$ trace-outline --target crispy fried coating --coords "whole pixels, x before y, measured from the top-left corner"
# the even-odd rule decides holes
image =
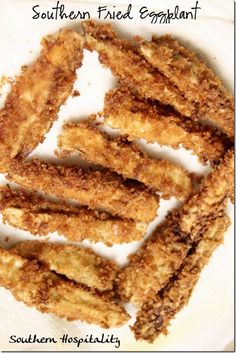
[[[88,287],[102,291],[112,290],[115,277],[119,267],[113,262],[102,257],[94,253],[91,249],[79,247],[80,246],[65,244],[60,244],[35,241],[25,241],[16,244],[11,250],[13,253],[30,260],[36,260],[48,266],[51,271],[55,271],[57,274],[61,274],[74,281],[85,285]]]
[[[230,220],[228,216],[224,215],[217,218],[210,224],[208,229],[204,231],[198,244],[192,248],[178,271],[165,287],[158,293],[154,292],[142,306],[141,310],[138,312],[135,324],[132,328],[133,331],[137,340],[146,340],[151,343],[162,333],[166,334],[168,333],[167,328],[174,317],[188,303],[195,286],[200,276],[201,271],[210,259],[214,251],[223,241],[224,237],[224,233],[230,225]]]
[[[157,292],[165,286],[173,275],[180,267],[183,261],[194,242],[198,240],[199,236],[217,216],[223,213],[227,202],[230,195],[233,183],[233,169],[234,155],[233,151],[228,151],[223,162],[210,174],[206,178],[201,190],[186,202],[182,209],[172,211],[162,225],[159,225],[154,233],[135,254],[131,256],[130,262],[118,275],[118,281],[119,293],[124,300],[129,300],[140,307],[148,298],[151,291]]]
[[[109,24],[99,24],[94,21],[85,21],[82,24],[88,48],[91,50],[96,50],[99,54],[99,59],[102,64],[109,68],[123,86],[127,87],[134,93],[142,97],[158,100],[165,104],[174,106],[174,108],[182,114],[190,117],[195,111],[195,107],[187,101],[178,88],[171,84],[169,80],[161,73],[150,65],[139,53],[135,45],[130,41],[118,38],[111,25]]]
[[[150,64],[161,72],[175,85],[179,88],[179,89],[189,101],[197,104],[199,112],[198,116],[206,118],[215,124],[227,134],[231,139],[234,135],[234,118],[233,97],[224,86],[222,82],[206,64],[202,59],[198,57],[194,51],[185,47],[178,41],[168,35],[158,37],[154,37],[151,42],[143,42],[139,50]]]
[[[201,191],[188,200],[188,202],[183,205],[182,211],[182,215],[180,223],[180,227],[183,232],[190,234],[194,237],[196,231],[200,230],[202,221],[204,223],[206,218],[208,217],[210,213],[218,212],[218,209],[221,209],[225,199],[228,199],[231,195],[234,188],[234,150],[229,150],[225,155],[221,163],[215,168],[214,172],[210,173],[205,180],[202,187]]]
[[[143,185],[132,182],[126,182],[120,177],[108,171],[97,171],[85,170],[79,167],[69,167],[52,165],[36,160],[26,163],[16,160],[12,163],[7,177],[8,179],[32,190],[39,190],[53,196],[73,199],[93,209],[98,208],[102,208],[114,215],[143,222],[149,222],[155,218],[159,202],[158,196],[150,193]]]
[[[83,122],[78,124],[74,123],[68,123],[64,125],[62,134],[58,137],[58,147],[62,149],[61,156],[71,154],[76,151],[81,153],[81,155],[91,162],[108,168],[120,174],[125,178],[135,179],[143,183],[147,186],[156,191],[161,191],[164,198],[168,198],[172,196],[183,199],[188,197],[192,190],[192,186],[191,179],[187,172],[180,166],[163,159],[154,159],[150,157],[140,148],[123,137],[113,138],[107,134],[100,131],[94,126],[87,122]]]
[[[106,213],[87,209],[86,207],[80,207],[71,206],[62,202],[58,203],[50,201],[36,195],[28,193],[22,190],[13,190],[8,187],[0,187],[0,211],[3,218],[3,222],[13,226],[30,232],[34,235],[48,235],[48,233],[56,232],[60,235],[64,235],[68,240],[78,242],[87,239],[93,242],[103,242],[108,246],[115,244],[128,243],[132,241],[139,240],[144,236],[147,225],[144,223],[135,222],[131,220],[110,216]]]
[[[180,267],[183,260],[185,258],[190,247],[189,236],[179,231],[178,224],[180,216],[178,212],[172,212],[167,218],[164,224],[158,226],[154,233],[145,242],[138,250],[135,254],[131,255],[129,264],[122,269],[118,274],[117,278],[118,288],[118,292],[123,301],[131,301],[134,305],[141,306],[147,299],[152,290],[158,291],[165,285],[176,270]]]
[[[34,307],[44,313],[50,313],[62,318],[69,320],[80,320],[99,325],[106,328],[121,326],[129,319],[129,315],[125,311],[119,304],[112,301],[106,296],[101,294],[97,294],[91,290],[84,288],[83,286],[62,278],[49,270],[48,267],[39,263],[35,260],[31,261],[5,250],[0,247],[0,285],[10,290],[16,300],[24,302],[27,306]]]
[[[198,124],[189,119],[183,119],[174,112],[156,104],[152,105],[146,102],[136,98],[126,90],[122,89],[116,89],[110,91],[106,94],[104,110],[105,121],[110,127],[120,129],[123,133],[127,134],[130,141],[136,138],[143,138],[149,143],[157,142],[161,145],[166,145],[176,149],[182,146],[197,155],[202,162],[218,160],[225,152],[227,145],[224,140],[214,128]]]
[[[78,33],[71,30],[61,30],[55,38],[51,36],[43,40],[43,49],[40,55],[33,64],[25,69],[17,79],[6,99],[5,106],[0,112],[0,172],[4,172],[8,171],[11,159],[17,156],[25,157],[40,143],[43,141],[44,137],[57,117],[58,112],[60,107],[72,92],[73,86],[76,79],[76,69],[81,66],[83,56],[82,51],[83,39]]]

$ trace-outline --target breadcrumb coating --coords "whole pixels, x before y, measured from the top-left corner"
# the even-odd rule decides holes
[[[168,333],[167,328],[170,324],[170,321],[174,319],[175,315],[188,303],[195,286],[197,283],[203,268],[207,264],[216,248],[223,242],[225,232],[230,224],[230,220],[228,216],[224,215],[217,218],[211,222],[207,230],[204,231],[199,242],[192,248],[183,262],[180,268],[164,288],[158,293],[153,292],[143,304],[137,315],[136,321],[132,329],[137,340],[145,340],[151,343],[162,333],[166,334]]]
[[[220,164],[216,166],[214,171],[207,176],[204,181],[201,191],[190,198],[187,203],[184,204],[182,210],[182,215],[180,223],[181,230],[186,233],[190,234],[194,237],[196,231],[200,231],[201,225],[209,215],[210,212],[212,214],[222,208],[222,204],[224,204],[225,199],[227,200],[232,194],[232,190],[234,190],[234,150],[229,150],[225,155]]]
[[[103,257],[96,254],[90,249],[77,246],[76,245],[62,244],[34,241],[25,241],[16,244],[11,250],[11,252],[29,260],[36,260],[48,266],[51,271],[64,275],[69,279],[87,286],[88,287],[102,291],[108,291],[113,289],[113,283],[119,267],[112,261],[107,260]]]
[[[64,198],[73,199],[92,209],[102,208],[114,215],[143,222],[149,222],[155,218],[159,202],[158,196],[151,193],[140,184],[132,182],[125,183],[123,179],[117,175],[108,171],[97,171],[85,170],[79,167],[67,167],[62,165],[58,166],[50,164],[44,163],[38,160],[34,160],[26,163],[16,160],[12,163],[7,177],[8,179],[32,190],[39,190],[53,196]]]
[[[52,124],[56,119],[60,107],[72,92],[74,83],[76,79],[76,69],[81,66],[83,57],[82,49],[83,45],[83,39],[78,33],[71,30],[63,29],[56,37],[51,36],[44,39],[42,43],[43,49],[40,55],[32,65],[24,69],[21,75],[16,78],[16,81],[6,99],[5,106],[0,112],[0,172],[7,172],[9,168],[9,164],[13,158],[17,156],[26,157],[38,144],[43,142],[44,136],[49,130]]]
[[[192,186],[191,179],[187,172],[180,166],[163,159],[154,159],[150,157],[140,148],[136,145],[130,142],[124,137],[112,138],[107,134],[100,131],[94,126],[87,122],[82,122],[78,124],[74,123],[68,123],[63,126],[63,131],[58,140],[58,147],[61,149],[60,156],[67,156],[76,152],[80,152],[82,156],[91,162],[111,169],[126,178],[136,179],[152,189],[156,191],[161,191],[163,197],[168,198],[172,196],[182,199],[188,198],[192,191]]]
[[[8,187],[0,187],[0,211],[3,218],[3,222],[15,227],[28,231],[32,234],[44,236],[57,231],[59,235],[63,235],[70,241],[78,242],[87,239],[93,242],[103,242],[108,246],[115,244],[127,243],[139,240],[144,236],[147,227],[146,223],[141,223],[126,219],[122,219],[118,217],[113,217],[105,213],[89,209],[85,207],[80,207],[71,206],[62,202],[58,203],[50,201],[38,196],[22,190],[13,190]]]
[[[176,86],[172,85],[168,79],[164,75],[154,68],[140,55],[136,46],[131,41],[118,38],[113,28],[110,24],[100,24],[93,21],[84,21],[82,25],[88,49],[97,51],[99,55],[99,60],[104,66],[108,67],[121,84],[129,89],[134,93],[142,97],[160,101],[165,104],[172,106],[183,115],[190,116],[195,113],[195,107],[186,100],[186,99]]]
[[[234,155],[233,151],[229,151],[222,162],[213,172],[208,175],[202,185],[202,189],[185,203],[182,209],[176,210],[171,212],[164,223],[158,226],[154,233],[135,254],[130,257],[130,262],[118,275],[118,286],[121,297],[125,300],[129,300],[140,307],[148,298],[150,292],[155,291],[156,293],[164,287],[172,276],[178,270],[191,247],[198,239],[202,231],[207,228],[212,221],[225,210],[227,200],[231,194],[233,182],[233,171]]]
[[[0,248],[0,285],[11,291],[16,300],[24,302],[27,306],[34,307],[44,313],[50,313],[62,318],[69,320],[80,320],[99,325],[105,328],[114,327],[118,327],[124,324],[129,319],[129,315],[125,311],[120,304],[114,302],[106,296],[102,294],[98,294],[80,285],[68,280],[64,279],[53,272],[49,271],[48,267],[39,263],[35,260],[31,261],[21,257],[6,250]]]
[[[228,141],[220,135],[218,131],[211,127],[198,124],[189,119],[184,118],[167,108],[156,104],[154,105],[136,98],[125,89],[116,89],[108,92],[105,97],[104,114],[106,124],[113,128],[120,129],[123,133],[128,135],[128,140],[133,140],[137,138],[144,138],[147,142],[152,143],[157,142],[161,145],[165,145],[177,149],[182,146],[186,149],[190,150],[199,157],[200,161],[204,163],[208,160],[213,161],[219,160],[225,152],[228,146]]]
[[[174,39],[169,35],[158,37],[154,36],[152,42],[143,42],[140,47],[140,51],[148,62],[154,67],[164,74],[184,95],[188,100],[198,106],[199,112],[198,117],[207,119],[215,124],[231,138],[234,136],[234,116],[233,97],[224,86],[222,82],[206,64],[202,59],[198,57],[194,51],[189,48],[184,47],[180,42]]]

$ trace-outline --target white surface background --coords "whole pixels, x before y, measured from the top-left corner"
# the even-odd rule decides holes
[[[42,314],[33,309],[28,308],[23,304],[15,301],[7,290],[0,288],[0,350],[78,350],[75,345],[53,344],[49,346],[22,344],[8,344],[10,334],[23,337],[36,333],[40,337],[54,337],[59,340],[62,334],[67,333],[71,336],[85,337],[86,333],[99,337],[102,332],[118,336],[121,342],[120,350],[221,350],[233,339],[233,247],[233,227],[231,227],[225,237],[225,243],[217,249],[209,264],[203,271],[199,282],[187,307],[178,314],[171,326],[167,337],[160,336],[153,345],[135,341],[127,325],[119,329],[104,330],[92,325],[84,324],[79,322],[69,323],[46,314]],[[231,90],[233,85],[233,1],[198,1],[202,8],[197,21],[176,21],[166,25],[152,24],[137,19],[115,22],[115,26],[123,35],[130,36],[137,34],[149,39],[152,33],[160,34],[169,33],[179,38],[202,54]],[[32,6],[38,3],[46,9],[50,9],[56,1],[0,0],[0,77],[4,75],[12,77],[19,73],[21,65],[30,64],[40,51],[40,40],[42,36],[52,33],[65,26],[80,30],[79,21],[64,21],[32,20]],[[47,136],[45,142],[36,149],[32,155],[45,159],[55,160],[56,138],[60,132],[63,121],[84,119],[90,114],[102,110],[104,93],[116,84],[109,70],[102,68],[98,62],[96,54],[85,51],[83,65],[78,71],[78,79],[74,87],[82,93],[79,97],[69,98],[66,105],[61,108],[59,118]],[[142,141],[140,142],[152,155],[165,157],[180,163],[190,171],[207,174],[210,169],[197,163],[197,158],[183,149],[176,151],[156,144],[147,145]],[[137,249],[141,242],[136,242],[128,245],[113,246],[109,248],[100,243],[92,246],[94,250],[107,257],[112,258],[122,265],[127,261],[127,255]],[[28,233],[2,224],[0,218],[0,244],[5,247],[24,239],[36,239]],[[93,13],[99,4],[106,4],[101,1],[94,2],[64,1],[63,3],[71,10],[79,8]],[[156,223],[162,220],[168,210],[176,205],[176,199],[162,201],[157,218],[150,227],[149,233]],[[195,1],[170,1],[158,1],[158,10],[172,8],[178,4],[184,8],[195,5]],[[89,345],[85,344],[80,346],[79,350],[115,350],[114,345]],[[151,1],[136,1],[135,5],[151,7]],[[3,104],[7,86],[1,89],[0,103]],[[66,241],[63,237],[53,234],[49,240]],[[233,207],[229,204],[228,211],[233,216]],[[4,176],[0,174],[0,183],[6,182]],[[5,236],[10,236],[9,244],[5,242]],[[91,246],[88,241],[84,241],[83,246]],[[127,7],[128,1],[119,1],[123,4]],[[129,306],[130,313],[135,313],[134,309]],[[108,1],[113,5],[119,3]]]

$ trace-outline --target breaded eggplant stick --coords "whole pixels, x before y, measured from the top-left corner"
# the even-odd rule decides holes
[[[208,175],[203,184],[203,186],[200,192],[192,196],[183,206],[181,219],[179,224],[182,231],[191,235],[194,239],[195,232],[200,231],[202,222],[204,222],[208,217],[210,213],[218,212],[222,207],[223,203],[232,195],[232,191],[234,188],[234,150],[229,150],[225,155],[221,163],[216,167],[214,171]]]
[[[152,43],[144,41],[141,45],[140,51],[148,62],[154,67],[164,74],[174,85],[176,85],[188,100],[190,102],[196,103],[199,107],[199,113],[197,117],[206,118],[215,124],[231,138],[234,136],[234,118],[233,97],[224,86],[222,82],[205,63],[204,61],[195,54],[193,50],[186,48],[178,41],[167,35],[160,37],[153,37]]]
[[[140,307],[148,298],[151,291],[157,292],[163,288],[174,274],[180,267],[183,261],[194,242],[198,240],[199,236],[203,231],[217,216],[223,212],[232,189],[233,179],[233,171],[234,155],[232,151],[228,151],[226,155],[224,161],[210,174],[206,178],[199,193],[195,195],[184,205],[183,209],[173,211],[167,218],[166,222],[158,226],[154,233],[135,254],[131,256],[130,263],[118,274],[118,284],[121,297],[125,300],[129,300]]]
[[[167,328],[174,317],[188,303],[195,286],[200,276],[201,271],[210,259],[214,251],[223,241],[224,237],[224,233],[230,225],[230,220],[228,216],[224,215],[211,222],[209,228],[203,232],[202,237],[198,244],[194,247],[186,258],[178,271],[166,286],[158,293],[154,293],[142,306],[141,310],[138,312],[136,321],[132,329],[137,340],[146,340],[151,343],[162,333],[166,334],[168,333]]]
[[[59,317],[69,320],[80,320],[99,325],[105,328],[121,326],[129,319],[129,316],[121,306],[111,300],[106,296],[101,294],[97,294],[90,290],[86,289],[82,286],[71,281],[63,279],[54,273],[48,270],[47,266],[40,264],[36,260],[31,261],[0,248],[0,285],[10,290],[16,300],[24,302],[27,306],[34,307],[44,313],[51,313]]]
[[[83,122],[78,124],[74,123],[68,123],[64,125],[62,134],[58,137],[58,147],[62,149],[61,156],[67,156],[75,152],[80,152],[86,159],[95,164],[99,164],[112,170],[120,174],[125,178],[135,179],[143,183],[155,191],[161,191],[163,197],[168,198],[175,196],[180,199],[184,199],[188,197],[192,190],[192,186],[191,179],[187,172],[180,166],[163,159],[154,159],[150,157],[140,148],[123,137],[113,138],[107,134],[98,130],[96,127],[87,122]]]
[[[68,244],[60,244],[35,241],[25,241],[17,244],[11,249],[11,252],[29,260],[36,260],[48,266],[51,271],[55,271],[56,273],[64,275],[68,278],[78,283],[84,284],[88,287],[102,291],[112,290],[113,288],[114,280],[118,270],[118,266],[113,262],[102,257],[96,254],[90,249]]]
[[[57,117],[60,107],[72,92],[73,86],[76,79],[76,69],[81,66],[83,55],[82,51],[83,39],[78,33],[71,30],[63,30],[55,37],[50,36],[43,40],[43,49],[40,55],[33,64],[25,69],[17,79],[6,99],[5,106],[0,112],[0,172],[7,172],[9,168],[9,164],[11,159],[17,156],[26,157],[37,145],[43,141],[44,137]]]
[[[87,239],[93,242],[103,242],[108,246],[115,244],[128,243],[132,241],[140,240],[144,236],[147,225],[144,223],[135,222],[131,220],[110,216],[103,212],[91,210],[85,207],[70,206],[62,202],[56,203],[26,192],[22,190],[13,190],[8,187],[0,187],[0,211],[3,218],[3,222],[15,227],[28,231],[34,235],[40,235],[44,236],[57,231],[59,235],[64,235],[70,241],[78,242]]]
[[[129,88],[134,93],[142,97],[160,101],[164,104],[171,105],[182,114],[186,116],[191,116],[195,111],[194,105],[189,103],[179,90],[162,74],[156,69],[151,66],[139,53],[136,46],[128,40],[118,38],[111,25],[109,24],[99,24],[94,21],[86,21],[82,23],[88,49],[95,50],[99,53],[99,59],[102,64],[110,69],[112,73],[116,76],[120,83],[122,85]]]
[[[202,162],[218,160],[225,152],[226,148],[224,141],[213,128],[194,123],[191,119],[183,119],[173,112],[169,111],[158,105],[153,106],[146,102],[136,98],[126,90],[122,89],[116,89],[108,92],[105,98],[104,114],[106,124],[113,128],[120,129],[122,133],[127,134],[129,140],[133,140],[137,138],[144,138],[147,142],[152,143],[157,142],[161,145],[166,145],[176,149],[182,146],[197,155]]]
[[[74,167],[58,166],[52,165],[36,160],[26,163],[15,160],[12,164],[7,177],[8,179],[32,190],[39,190],[56,197],[73,199],[93,209],[98,208],[102,208],[114,215],[143,222],[149,222],[155,218],[159,202],[158,196],[150,193],[142,184],[138,184],[133,182],[127,183],[119,176],[107,171],[95,171],[85,170],[79,167]]]

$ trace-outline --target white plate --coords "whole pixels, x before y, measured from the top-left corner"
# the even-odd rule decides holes
[[[233,225],[225,235],[225,243],[217,249],[209,264],[204,270],[187,307],[178,314],[170,327],[168,337],[161,336],[152,344],[135,341],[128,324],[120,329],[103,330],[93,325],[83,324],[79,322],[70,323],[26,307],[24,304],[15,301],[7,290],[0,288],[0,319],[0,349],[7,350],[117,350],[113,344],[81,344],[78,349],[74,344],[62,344],[59,339],[64,334],[81,337],[92,334],[96,337],[100,337],[102,333],[118,337],[120,341],[119,350],[167,351],[200,350],[222,350],[233,338]],[[203,55],[229,88],[233,88],[233,21],[230,14],[233,9],[233,2],[229,1],[222,3],[213,0],[198,2],[202,8],[196,21],[176,21],[170,24],[151,24],[147,21],[138,19],[138,8],[145,5],[151,8],[151,2],[136,2],[137,7],[133,6],[134,20],[113,21],[117,29],[124,35],[130,36],[138,34],[148,39],[154,33],[160,34],[169,33],[181,39]],[[52,33],[65,26],[80,29],[79,21],[57,20],[32,20],[32,6],[36,5],[35,1],[19,0],[11,1],[1,0],[0,23],[0,77],[3,75],[13,77],[20,72],[20,66],[32,62],[40,50],[40,39],[45,35]],[[116,81],[108,69],[102,68],[98,61],[96,53],[85,52],[83,65],[78,71],[78,79],[74,86],[82,93],[79,97],[69,98],[65,106],[61,108],[58,119],[42,144],[30,155],[46,159],[55,160],[56,138],[60,132],[63,121],[68,120],[78,121],[102,109],[104,93],[115,85]],[[152,152],[157,156],[161,155],[180,163],[190,171],[205,173],[209,171],[208,167],[203,167],[191,153],[181,149],[177,151],[156,144],[150,145],[141,142],[147,150]],[[135,251],[140,246],[140,242],[108,248],[102,244],[91,245],[88,241],[83,241],[84,246],[90,246],[99,253],[115,260],[122,265],[126,263],[128,254]],[[20,240],[37,238],[28,233],[0,223],[1,245],[6,247]],[[11,335],[27,338],[29,334],[35,334],[39,337],[56,337],[58,344],[12,344],[8,342]],[[101,1],[95,2],[65,1],[66,8],[87,10],[96,18],[96,10]],[[161,201],[160,214],[150,227],[149,232],[163,219],[169,209],[176,205],[176,200]],[[163,1],[157,10],[172,8],[177,4],[184,9],[189,9],[185,2],[175,1]],[[40,8],[49,9],[57,2],[51,1],[40,1]],[[50,240],[66,242],[65,238],[52,234]],[[2,87],[0,101],[2,105],[8,87]],[[228,212],[233,218],[233,207],[229,203]],[[5,178],[0,173],[0,183],[6,183]],[[134,314],[135,310],[129,306],[130,313]],[[128,2],[123,1],[124,8],[127,8]],[[9,242],[5,242],[6,235],[10,237]],[[123,8],[116,4],[116,10]],[[129,323],[134,322],[134,316]]]

